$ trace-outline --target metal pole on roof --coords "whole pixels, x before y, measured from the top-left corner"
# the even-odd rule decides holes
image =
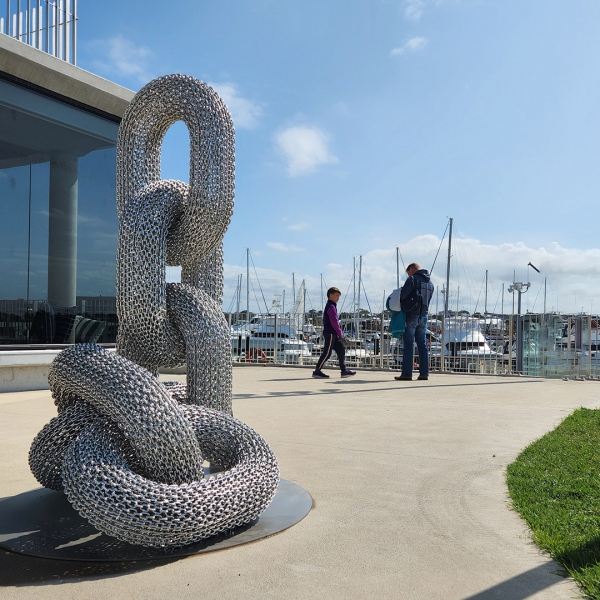
[[[41,34],[42,36],[41,30],[42,23],[41,6],[41,0],[37,0],[36,13],[36,48],[41,49],[42,45]]]
[[[45,20],[46,30],[46,47],[45,51],[50,54],[50,21],[49,2],[50,1],[46,0]]]
[[[53,7],[54,40],[53,49],[53,54],[55,57],[59,57],[59,46],[58,23],[58,0],[55,0]]]
[[[77,8],[78,0],[73,0],[72,28],[72,46],[73,50],[72,55],[72,64],[77,65]]]
[[[69,4],[68,5],[68,0],[61,0],[62,16],[62,34],[63,40],[62,38],[63,48],[62,59],[68,62],[67,49],[67,12]]]
[[[31,11],[30,0],[27,0],[27,9],[25,17],[25,30],[26,28],[25,39],[27,44],[30,44],[31,40],[30,36],[31,22]]]

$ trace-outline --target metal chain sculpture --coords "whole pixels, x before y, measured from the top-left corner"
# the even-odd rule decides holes
[[[232,119],[219,96],[208,85],[188,76],[172,75],[153,80],[139,92],[129,106],[119,130],[117,168],[117,205],[120,223],[117,263],[117,308],[119,319],[117,355],[91,343],[73,346],[56,356],[48,380],[59,414],[34,438],[29,457],[31,470],[42,486],[64,491],[74,508],[99,530],[122,541],[154,547],[182,546],[255,520],[271,501],[279,483],[279,468],[273,452],[255,431],[231,415],[231,366],[229,330],[221,309],[222,285],[222,239],[231,218],[234,193],[234,139]],[[190,136],[190,183],[160,180],[160,151],[165,132],[179,119],[187,125]],[[187,385],[158,381],[158,369],[187,363]],[[166,265],[182,265],[182,284],[165,283]],[[203,460],[224,470],[205,479]]]

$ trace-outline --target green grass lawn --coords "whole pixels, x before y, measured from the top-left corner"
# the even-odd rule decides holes
[[[560,563],[591,598],[600,599],[600,411],[580,408],[569,416],[554,430],[527,447],[507,469],[507,484],[514,508],[525,520],[532,530],[534,541]]]

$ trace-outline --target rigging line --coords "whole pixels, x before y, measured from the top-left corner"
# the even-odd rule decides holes
[[[396,260],[394,254],[392,254],[387,262],[383,267],[386,273],[390,273],[390,272],[394,274],[394,281],[395,281],[396,265]],[[394,284],[392,288],[393,289],[395,289],[395,283]]]
[[[543,282],[541,282],[532,307],[530,312],[534,312],[535,306],[537,302],[538,298],[542,288]]]
[[[368,298],[365,286],[364,285],[364,281],[362,281],[362,285],[366,301],[369,308],[369,311],[371,315],[372,318],[373,314]]]
[[[404,262],[402,254],[400,250],[400,246],[397,246],[399,255],[403,265],[404,271],[405,273],[406,271],[406,266]]]
[[[477,299],[473,313],[477,312],[477,309],[479,301],[481,297],[481,293],[485,284],[485,277],[484,277]]]
[[[242,265],[243,258],[244,260],[245,253],[244,253],[240,262],[236,267],[232,267],[232,269],[237,269],[237,271],[233,274],[228,277],[224,277],[223,280],[224,287],[228,286],[233,283],[235,276],[235,289],[237,290],[238,281],[238,277],[241,272],[242,276],[244,273]]]
[[[313,310],[315,310],[309,293],[308,288],[306,288],[306,296],[308,297],[310,309]],[[306,309],[306,305],[305,308],[305,312],[307,312]],[[308,312],[310,312],[309,310]]]
[[[498,303],[500,299],[501,293],[501,288],[498,293],[498,295],[495,303],[494,306],[493,314],[496,314],[496,310]]]
[[[269,314],[269,310],[266,301],[257,273],[255,265],[251,253],[249,253],[250,257],[254,270],[257,280],[259,287],[263,300],[267,314]]]
[[[469,259],[465,248],[460,239],[461,238],[457,238],[457,246],[462,256],[463,265],[462,266],[465,277],[470,290],[475,287],[476,278],[474,274],[472,266]]]
[[[250,279],[250,283],[257,305],[257,314],[260,314],[260,304],[258,300],[254,286],[251,280]],[[249,313],[248,316],[248,321],[250,321]],[[248,313],[250,312],[249,307],[248,308]],[[267,313],[268,315],[268,310]]]
[[[229,305],[228,310],[229,313],[233,312],[233,305],[236,299],[237,293],[237,288],[236,288],[231,299],[231,301]]]
[[[465,249],[462,244],[458,244],[462,253],[463,259],[463,264],[462,266],[469,294],[469,301],[471,308],[473,301],[473,290],[475,287],[476,278],[475,278],[473,270]]]
[[[369,278],[370,284],[372,288],[373,289],[377,289],[373,282],[370,272],[366,271],[365,272],[366,276]],[[367,296],[366,291],[364,284],[364,277],[363,279],[363,288],[365,292],[365,297]],[[369,309],[371,310],[371,308],[369,305]]]
[[[439,246],[431,268],[429,272],[431,276],[432,272],[436,262],[443,242],[445,238],[446,233],[448,230],[449,225],[450,221],[448,220],[444,233]]]
[[[457,244],[462,255],[462,267],[465,278],[466,284],[469,291],[469,296],[472,302],[473,289],[475,286],[475,278],[469,261],[465,249],[461,243]]]
[[[342,304],[342,306],[338,312],[339,313],[343,312],[344,306],[345,308],[346,298],[350,297],[349,296],[349,289],[352,283],[353,283],[354,275],[350,278],[348,285],[345,296],[344,297],[344,301]]]
[[[345,304],[349,288],[352,283],[352,278],[350,275],[351,270],[348,266],[348,269],[344,275],[340,280],[344,281],[346,277],[349,277],[349,282],[347,291],[343,301],[342,306],[338,311],[340,314]],[[338,285],[337,287],[341,290],[343,288]],[[327,289],[330,289],[327,287],[325,287],[325,294]]]

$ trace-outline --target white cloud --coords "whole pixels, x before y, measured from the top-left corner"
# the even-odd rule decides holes
[[[209,83],[221,97],[227,106],[232,116],[234,124],[237,128],[253,129],[257,126],[258,120],[262,114],[262,109],[260,105],[245,98],[240,95],[236,85],[230,82],[222,83],[213,83]]]
[[[485,270],[488,269],[488,310],[500,312],[501,306],[502,283],[505,287],[504,302],[504,312],[510,312],[512,297],[507,290],[515,275],[516,281],[531,282],[531,288],[523,297],[523,310],[543,311],[544,278],[547,278],[547,309],[571,312],[585,310],[589,312],[593,303],[597,312],[600,308],[600,248],[586,249],[563,248],[555,242],[546,248],[532,248],[521,242],[495,245],[483,243],[477,239],[456,237],[453,241],[450,287],[450,304],[455,308],[457,293],[461,309],[483,311]],[[396,285],[395,248],[373,250],[363,255],[363,270],[367,291],[370,297],[378,301],[383,289],[391,291]],[[432,235],[418,236],[402,245],[400,250],[406,264],[416,261],[424,268],[430,269],[440,244],[440,239]],[[446,240],[442,247],[432,274],[432,280],[440,292],[439,303],[443,303],[441,289],[445,282]],[[539,274],[527,266],[530,261],[541,270]],[[400,276],[402,282],[404,274],[404,265],[400,264]]]
[[[91,42],[89,46],[99,56],[91,63],[99,72],[110,74],[113,78],[122,77],[143,84],[155,78],[150,64],[155,54],[146,46],[137,46],[131,41],[118,34],[112,38]]]
[[[305,222],[298,222],[300,223],[293,224],[288,226],[287,229],[298,231],[302,231],[306,229],[306,228],[310,226],[310,224]]]
[[[410,20],[416,21],[420,19],[423,13],[425,3],[424,0],[405,0],[404,5],[404,15],[405,19]]]
[[[404,46],[393,49],[390,53],[391,56],[396,56],[401,55],[407,52],[413,53],[421,50],[427,45],[428,41],[425,37],[414,37],[407,42]]]
[[[337,163],[338,159],[328,150],[329,136],[317,127],[301,126],[293,126],[279,132],[275,136],[275,147],[283,156],[287,164],[288,175],[292,177],[313,172],[319,165]]]
[[[455,309],[458,295],[460,309],[483,311],[485,273],[488,269],[488,311],[500,312],[502,304],[502,287],[504,283],[504,312],[511,313],[512,295],[507,292],[515,271],[516,281],[531,282],[531,288],[523,297],[523,311],[542,312],[544,302],[544,278],[547,278],[547,310],[557,310],[563,312],[600,312],[600,248],[583,249],[565,248],[554,242],[547,247],[533,248],[522,242],[510,242],[494,245],[472,238],[455,236],[453,240],[450,286],[450,306]],[[259,279],[267,300],[285,288],[287,298],[291,297],[292,270],[295,272],[296,288],[304,278],[307,285],[307,301],[318,310],[321,305],[321,272],[327,286],[335,285],[343,291],[342,305],[348,309],[352,302],[352,258],[344,266],[337,263],[307,265],[297,259],[304,256],[299,253],[287,273],[266,269],[256,265]],[[387,296],[396,286],[396,248],[391,242],[388,247],[375,249],[363,254],[362,274],[366,297],[361,293],[361,306],[367,308],[369,304],[374,312],[381,310],[384,289]],[[441,241],[436,235],[422,235],[401,244],[400,251],[406,264],[415,261],[430,270]],[[432,301],[432,312],[443,307],[442,287],[445,283],[447,240],[444,240],[432,274],[432,279],[437,291]],[[233,296],[238,273],[244,271],[238,267],[226,267],[226,305]],[[527,266],[530,261],[541,270],[539,274]],[[400,263],[400,281],[404,280],[404,265]],[[310,271],[301,273],[307,267]]]
[[[302,252],[306,249],[291,245],[275,242],[267,242],[267,246],[271,248],[279,251],[288,253],[289,252]]]

